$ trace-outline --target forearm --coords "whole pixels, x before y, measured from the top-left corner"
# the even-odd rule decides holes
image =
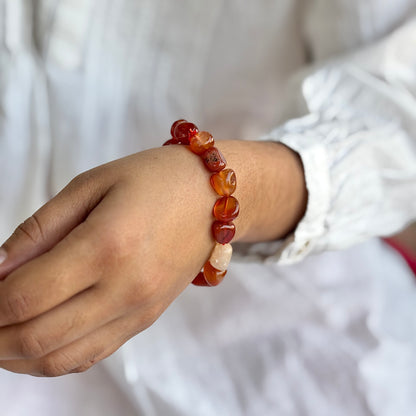
[[[227,161],[227,165],[236,171],[237,181],[237,189],[235,195],[241,206],[241,214],[235,221],[237,231],[235,241],[253,242],[264,241],[282,238],[296,227],[306,210],[307,194],[302,164],[298,154],[282,144],[273,142],[229,140],[216,142]]]

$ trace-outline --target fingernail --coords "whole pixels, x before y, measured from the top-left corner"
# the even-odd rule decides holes
[[[5,249],[1,248],[0,249],[0,266],[7,258],[7,253]]]

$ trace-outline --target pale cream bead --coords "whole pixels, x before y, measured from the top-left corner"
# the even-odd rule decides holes
[[[232,256],[232,248],[231,244],[224,244],[216,243],[209,259],[210,264],[216,269],[220,271],[224,271],[227,270],[229,264]]]

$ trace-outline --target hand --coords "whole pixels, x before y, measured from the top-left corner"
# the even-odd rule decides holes
[[[217,197],[209,184],[209,174],[203,167],[200,160],[183,146],[168,146],[139,153],[96,168],[77,177],[60,193],[18,228],[3,246],[8,255],[0,270],[0,324],[0,366],[11,371],[46,376],[56,376],[85,370],[112,353],[131,337],[150,326],[193,279],[209,256],[213,245],[210,229],[212,219],[210,212]],[[264,215],[270,220],[270,214],[258,211],[266,199],[269,205],[275,200],[268,195],[253,195],[253,189],[259,190],[258,180],[264,182],[263,172],[268,166],[253,162],[248,169],[246,161],[258,144],[241,144],[222,141],[222,148],[240,183],[236,193],[241,205],[242,217],[236,220],[237,232],[236,239],[271,238],[282,235],[293,227],[286,218],[278,227],[265,223]],[[271,143],[282,160],[289,161],[286,166],[302,166],[289,149]],[[257,154],[271,157],[268,143]],[[288,203],[289,217],[294,217],[292,203]],[[246,159],[241,159],[242,153],[246,152]]]
[[[0,285],[0,365],[9,370],[37,375],[55,376],[74,371],[82,371],[113,352],[128,339],[149,326],[192,280],[210,253],[212,242],[209,234],[211,218],[210,209],[215,201],[215,196],[209,185],[209,175],[199,164],[199,160],[186,149],[178,146],[171,146],[137,154],[94,169],[76,178],[59,194],[17,229],[15,233],[4,246],[9,256],[1,271],[3,276],[11,269],[15,269]]]

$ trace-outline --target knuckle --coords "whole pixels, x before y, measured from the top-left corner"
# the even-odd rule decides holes
[[[96,178],[98,174],[98,168],[94,168],[87,171],[81,173],[74,177],[68,184],[66,188],[69,189],[76,189],[74,190],[84,189],[89,190],[93,185]]]
[[[150,304],[154,298],[158,290],[157,286],[154,282],[141,279],[136,277],[136,279],[133,279],[127,286],[128,289],[125,294],[124,298],[127,305],[131,307],[136,307],[139,305]]]
[[[36,214],[34,214],[27,219],[17,227],[14,234],[18,237],[23,236],[30,239],[34,244],[38,244],[44,240],[44,235],[43,231],[42,226]]]
[[[72,370],[71,369],[71,373],[82,373],[88,370],[99,361],[98,357],[97,359],[93,359],[76,368]]]
[[[44,356],[46,350],[43,344],[33,330],[29,329],[23,329],[18,336],[18,345],[20,352],[21,356],[28,359],[36,359],[40,358]]]
[[[82,373],[86,371],[92,367],[94,365],[92,364],[85,364],[83,365],[72,370],[71,369],[71,373]]]
[[[5,304],[5,313],[6,317],[14,323],[22,322],[30,317],[30,303],[29,299],[27,295],[23,293],[14,291],[8,294],[6,303]]]
[[[76,367],[76,368],[71,369],[70,373],[81,373],[86,371],[100,361],[106,356],[105,351],[98,348],[96,348],[91,354],[88,360],[81,365]]]
[[[47,377],[58,377],[69,373],[72,369],[73,365],[72,360],[70,360],[66,357],[58,356],[52,356],[46,358],[41,361],[40,372],[42,376]]]
[[[108,229],[102,230],[96,230],[94,235],[91,239],[92,247],[94,251],[98,269],[109,271],[119,271],[122,264],[121,259],[128,259],[132,254],[131,246],[128,244],[127,239],[121,232],[113,227],[109,227]]]
[[[69,182],[68,187],[76,187],[76,188],[84,186],[88,183],[91,178],[91,174],[89,174],[89,171],[87,171],[77,175]]]

